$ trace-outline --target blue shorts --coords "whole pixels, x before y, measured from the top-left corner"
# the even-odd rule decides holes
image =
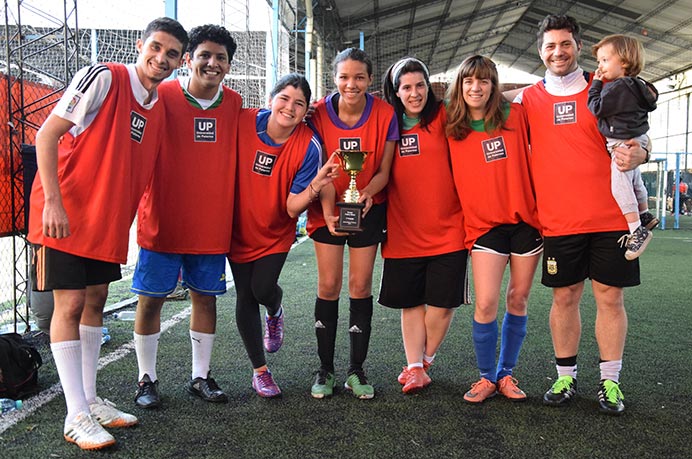
[[[131,289],[133,293],[151,297],[165,297],[174,291],[182,268],[182,283],[184,287],[203,295],[220,295],[226,293],[226,278],[225,274],[226,262],[226,254],[202,255],[160,253],[140,248]]]

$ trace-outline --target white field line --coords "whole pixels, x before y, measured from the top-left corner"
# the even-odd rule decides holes
[[[61,384],[58,382],[49,388],[30,398],[24,402],[22,409],[3,414],[0,418],[0,435],[4,432],[29,416],[52,400],[63,392]],[[99,359],[98,371],[109,364],[119,360],[126,356],[134,350],[134,340],[125,343],[113,351]],[[161,324],[161,333],[166,331],[186,318],[190,316],[191,312],[191,305]],[[303,236],[290,248],[292,249],[309,238]],[[235,285],[231,279],[227,284],[227,288],[230,289]],[[132,300],[124,300],[124,302],[135,302]]]
[[[0,434],[24,419],[52,400],[63,392],[61,384],[58,382],[49,388],[30,398],[25,401],[22,409],[3,414],[0,418]],[[132,340],[125,343],[118,348],[99,359],[98,371],[109,364],[120,360],[134,350],[134,341]],[[161,324],[161,333],[162,333],[191,315],[191,306],[189,306]]]

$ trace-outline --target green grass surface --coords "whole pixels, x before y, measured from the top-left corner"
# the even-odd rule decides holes
[[[551,291],[536,282],[530,299],[528,333],[515,374],[530,400],[516,405],[499,396],[479,406],[465,404],[461,397],[477,376],[471,338],[471,306],[460,307],[430,374],[434,384],[416,396],[404,396],[396,379],[404,360],[398,312],[375,305],[372,339],[366,371],[377,392],[374,400],[360,401],[341,390],[331,399],[313,400],[309,391],[318,362],[313,326],[313,310],[316,282],[314,255],[310,241],[298,246],[289,256],[280,281],[285,292],[286,342],[277,354],[268,355],[268,363],[285,395],[277,400],[260,399],[250,387],[251,368],[235,326],[233,290],[219,298],[217,338],[212,363],[213,375],[230,396],[228,405],[210,405],[186,394],[184,387],[190,372],[190,345],[186,319],[169,329],[160,340],[158,372],[164,407],[149,412],[135,407],[133,401],[137,372],[134,352],[99,371],[99,394],[140,417],[139,427],[112,431],[118,442],[114,448],[87,454],[61,439],[65,407],[61,395],[0,435],[1,458],[71,458],[90,456],[128,458],[376,458],[442,457],[512,458],[690,458],[692,378],[689,367],[692,357],[690,274],[692,231],[658,231],[642,259],[642,287],[626,289],[629,330],[621,382],[627,409],[624,417],[612,418],[598,413],[595,396],[599,376],[593,326],[595,309],[589,286],[582,302],[583,334],[579,357],[579,396],[569,408],[545,408],[540,399],[556,377],[548,323]],[[343,385],[348,362],[348,300],[341,298],[336,360],[337,384]],[[102,357],[132,339],[132,323],[105,318],[113,340],[102,348]],[[47,361],[40,374],[41,387],[48,388],[58,380],[49,355]],[[190,305],[183,301],[166,303],[164,321]],[[374,284],[377,292],[381,266],[379,259]]]

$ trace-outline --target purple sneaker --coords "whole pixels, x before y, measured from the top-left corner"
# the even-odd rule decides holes
[[[281,395],[281,391],[277,384],[274,381],[271,373],[268,369],[260,373],[253,373],[252,386],[260,397],[269,398],[277,397]]]
[[[266,314],[265,315],[265,323],[264,346],[268,353],[273,353],[278,351],[281,347],[283,343],[284,334],[283,330],[284,326],[284,317],[283,306],[281,309],[281,314],[277,317],[272,317]]]

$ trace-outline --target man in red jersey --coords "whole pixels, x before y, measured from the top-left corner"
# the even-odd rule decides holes
[[[586,279],[590,277],[597,310],[596,337],[599,348],[601,380],[598,391],[599,410],[608,414],[621,415],[624,411],[623,396],[618,384],[627,329],[627,317],[624,304],[623,288],[640,284],[638,260],[627,261],[618,239],[628,233],[626,222],[610,192],[610,159],[595,118],[588,109],[587,98],[593,75],[582,70],[577,61],[582,47],[580,26],[573,17],[550,15],[539,24],[538,51],[547,69],[544,80],[526,89],[518,98],[525,107],[531,129],[532,169],[539,220],[543,229],[544,247],[542,284],[554,288],[550,320],[558,378],[544,396],[544,404],[561,407],[576,395],[577,355],[581,335],[580,302]],[[622,170],[632,169],[646,160],[647,153],[635,140],[627,140],[625,146],[615,149],[616,161]]]
[[[51,114],[38,132],[36,139],[38,176],[33,186],[28,239],[33,243],[32,284],[37,291],[53,291],[55,307],[51,324],[51,348],[65,396],[67,408],[63,438],[85,449],[98,449],[115,444],[115,438],[102,427],[127,427],[137,423],[137,418],[116,409],[114,403],[96,396],[96,374],[102,335],[103,311],[110,282],[121,278],[120,265],[126,262],[129,231],[141,197],[154,169],[163,120],[163,110],[158,101],[157,86],[180,65],[187,42],[187,33],[178,22],[169,18],[159,18],[149,23],[136,45],[139,54],[136,64],[98,64],[79,70]]]
[[[227,253],[231,243],[237,153],[236,142],[238,118],[242,103],[241,96],[221,84],[229,71],[237,43],[223,26],[203,25],[192,29],[189,34],[190,42],[185,58],[191,77],[165,82],[159,89],[166,116],[168,135],[162,139],[161,150],[152,181],[141,202],[138,217],[138,242],[141,247],[131,289],[139,295],[134,333],[139,372],[135,403],[144,409],[160,406],[156,368],[161,309],[166,298],[175,289],[181,268],[183,284],[190,291],[192,302],[190,333],[192,349],[192,367],[191,378],[186,387],[188,392],[208,402],[227,403],[227,396],[210,376],[210,362],[216,327],[216,296],[226,292],[225,270]]]

